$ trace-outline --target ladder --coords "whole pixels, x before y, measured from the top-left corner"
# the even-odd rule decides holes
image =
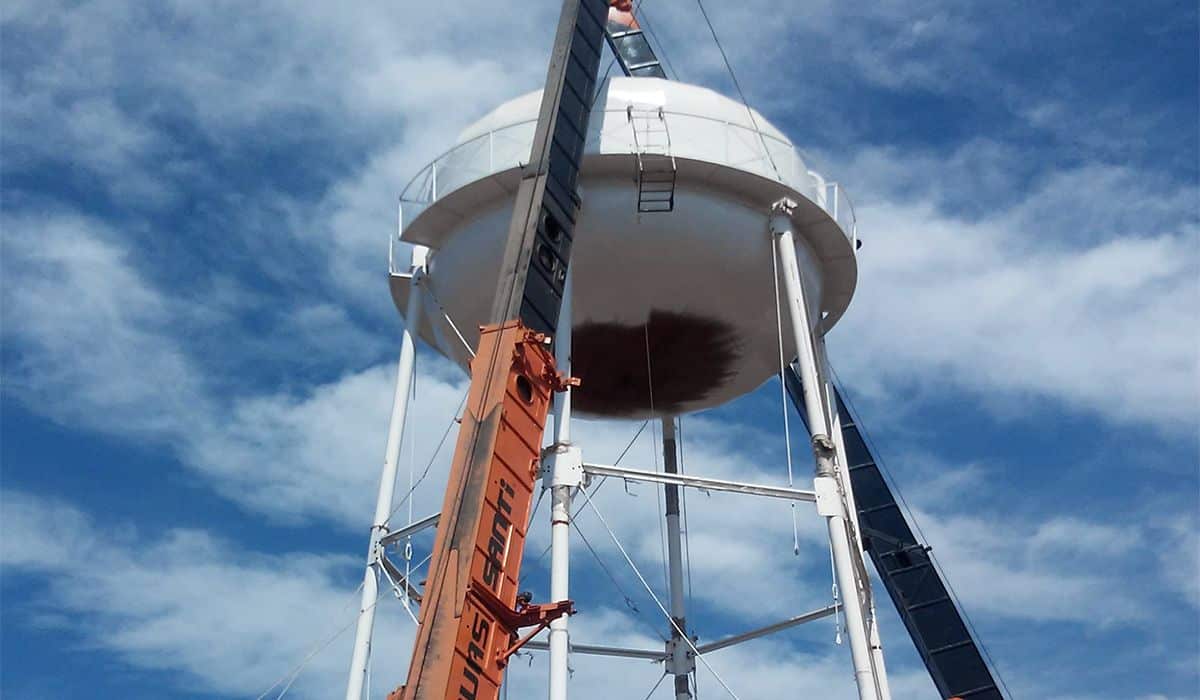
[[[989,666],[930,555],[931,548],[920,541],[913,532],[836,386],[833,391],[840,420],[863,545],[942,697],[966,700],[1005,700]],[[803,404],[800,376],[793,362],[785,373],[787,391],[798,410]]]
[[[627,109],[627,117],[632,130],[637,166],[638,201],[636,210],[640,213],[673,212],[677,171],[675,158],[672,153],[670,135],[662,107],[641,110],[630,105]]]

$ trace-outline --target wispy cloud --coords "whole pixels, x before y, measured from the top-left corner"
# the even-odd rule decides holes
[[[296,528],[361,534],[378,471],[394,369],[387,360],[396,320],[384,286],[385,239],[395,226],[394,199],[404,180],[487,108],[541,83],[554,3],[497,13],[494,2],[368,6],[270,2],[265,4],[5,3],[2,30],[4,384],[6,396],[65,425],[136,443],[250,513]],[[798,141],[820,153],[858,202],[863,249],[858,297],[833,337],[835,362],[868,403],[919,418],[931,395],[988,407],[1037,406],[1033,420],[1083,422],[1090,432],[1133,436],[1190,455],[1197,416],[1197,251],[1194,75],[1108,54],[1087,22],[1116,9],[998,8],[984,3],[777,4],[758,1],[709,7],[751,100]],[[107,530],[78,504],[10,490],[2,500],[4,573],[44,587],[22,624],[58,625],[70,613],[81,640],[136,668],[172,669],[215,693],[253,696],[335,626],[359,560],[325,552],[257,553],[201,530],[140,533],[126,522]],[[1011,650],[1004,664],[1028,697],[1070,696],[1024,656],[1029,628],[1093,640],[1116,630],[1138,654],[1111,640],[1094,655],[1131,659],[1168,679],[1196,677],[1176,661],[1183,634],[1146,611],[1198,606],[1194,497],[1153,504],[1139,491],[1120,514],[1092,512],[1069,493],[1049,493],[1013,515],[999,505],[1021,501],[1001,463],[921,470],[917,514],[970,611]],[[692,493],[689,508],[696,618],[706,636],[827,602],[828,572],[821,522],[807,509],[800,516],[801,557],[793,557],[788,507]],[[824,632],[717,655],[713,662],[737,691],[851,696],[844,648],[829,650]],[[748,412],[686,419],[686,468],[695,472],[780,483],[785,459],[775,432]],[[687,3],[646,7],[681,77],[733,90],[697,12]],[[612,482],[595,499],[654,585],[661,587],[661,543],[653,490]],[[442,362],[423,357],[410,436],[418,475],[455,411],[464,381]],[[608,578],[579,544],[580,594],[596,598],[575,623],[581,639],[653,643],[640,616],[612,611]],[[1177,27],[1194,27],[1195,8],[1155,6],[1153,23],[1120,19],[1121,44],[1174,52]],[[575,659],[578,687],[585,693],[645,693],[658,671]],[[347,656],[344,637],[316,660],[295,690],[316,698],[338,693]],[[580,423],[580,440],[596,461],[616,459],[636,425]],[[654,611],[586,508],[579,524],[644,611]],[[407,657],[407,622],[382,615],[379,659]],[[929,683],[911,658],[892,679],[898,698],[927,696]],[[418,491],[418,516],[438,502],[448,448]],[[1094,686],[1076,696],[1107,697],[1108,677],[1090,665],[1067,674]],[[657,458],[647,433],[625,462],[651,468]],[[68,538],[87,548],[91,567],[80,571],[60,544]],[[536,686],[544,676],[539,668],[516,673],[516,689]],[[929,441],[905,457],[936,459]],[[1117,481],[1088,486],[1111,495],[1126,488]],[[534,528],[531,552],[544,548],[545,528]],[[1195,490],[1191,473],[1165,488]],[[545,573],[531,560],[531,585]],[[906,645],[896,624],[891,648]]]
[[[1091,412],[1118,423],[1148,424],[1177,433],[1190,430],[1200,415],[1196,366],[1200,262],[1195,255],[1199,229],[1186,204],[1194,199],[1194,188],[1176,185],[1156,190],[1125,170],[1097,167],[1059,173],[1033,188],[1012,205],[973,218],[944,214],[920,191],[909,199],[876,190],[878,199],[859,208],[860,230],[867,243],[860,255],[862,286],[844,325],[830,336],[853,382],[868,388],[878,382],[964,388],[987,401],[987,394],[1051,398],[1071,408]],[[868,154],[876,174],[897,172],[904,160]],[[1134,217],[1124,204],[1131,193],[1140,204]]]
[[[315,555],[302,552],[254,553],[195,529],[142,534],[126,525],[105,532],[91,517],[68,504],[8,490],[0,498],[3,526],[0,538],[0,558],[7,581],[32,575],[47,583],[19,609],[5,609],[28,624],[58,631],[69,645],[106,650],[135,668],[171,671],[179,689],[197,684],[208,692],[254,698],[276,679],[289,680],[291,672],[325,641],[332,644],[308,662],[294,689],[302,697],[328,697],[341,691],[353,632],[336,634],[356,617],[358,598],[348,581],[349,557]],[[397,615],[381,617],[377,653],[382,658],[403,658],[411,641],[411,623]],[[83,560],[74,552],[87,552]]]

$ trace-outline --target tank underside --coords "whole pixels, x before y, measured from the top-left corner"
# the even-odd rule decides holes
[[[651,309],[643,324],[622,324],[614,322],[590,322],[573,326],[572,347],[572,374],[586,380],[573,393],[573,405],[584,413],[608,416],[627,416],[640,414],[673,415],[686,412],[689,407],[704,403],[714,388],[724,385],[737,373],[742,350],[736,328],[720,320],[682,311]]]

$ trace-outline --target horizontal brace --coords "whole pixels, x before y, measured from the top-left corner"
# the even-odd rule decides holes
[[[381,553],[379,562],[393,585],[399,586],[403,586],[409,599],[419,604],[423,598],[422,594],[413,586],[411,582],[387,556]]]
[[[714,491],[722,491],[790,500],[816,502],[815,492],[789,488],[754,484],[680,474],[652,472],[607,465],[583,464],[584,472],[590,475],[613,477],[631,481],[642,481],[681,486]]]
[[[645,650],[594,645],[570,644],[570,652],[589,655],[608,656],[643,659],[655,661],[664,661],[668,655],[663,651]],[[535,650],[545,651],[549,649],[548,641],[532,640],[525,644],[525,648]]]
[[[864,508],[859,509],[859,515],[867,515],[885,510],[892,509],[900,510],[898,504],[894,502],[890,502],[881,505]]]
[[[961,641],[945,645],[934,649],[930,649],[927,653],[931,656],[961,648],[975,644],[972,639],[966,639]]]
[[[948,596],[944,596],[928,601],[923,602],[904,607],[905,611],[910,612],[928,607],[945,603],[952,602],[952,599]]]
[[[931,560],[924,560],[912,565],[904,567],[900,567],[885,571],[889,578],[893,578],[897,575],[918,569],[932,567],[933,565]],[[882,553],[881,556],[886,556],[893,553]]]
[[[975,695],[989,691],[994,691],[999,692],[999,688],[994,684],[989,684],[977,687],[970,690],[957,693],[956,697],[964,698],[964,700],[970,696]]]
[[[398,530],[392,531],[385,535],[380,540],[380,545],[387,546],[391,544],[430,527],[436,526],[440,517],[440,513],[435,513]]]
[[[705,654],[783,630],[797,625],[827,617],[836,613],[840,606],[835,604],[823,608],[799,615],[771,625],[711,643],[698,646],[697,651],[701,654]]]

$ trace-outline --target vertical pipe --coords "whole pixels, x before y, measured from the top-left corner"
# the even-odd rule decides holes
[[[848,519],[854,536],[861,552],[863,541],[859,528],[856,499],[852,487],[850,476],[848,459],[842,431],[841,419],[830,378],[832,374],[830,368],[824,338],[815,341],[818,366],[823,376],[822,397],[831,419],[831,436],[835,451],[837,476],[842,486],[846,501],[848,512],[856,516]]]
[[[674,674],[675,700],[691,700],[688,676],[692,667],[688,656],[689,646],[682,638],[686,632],[685,607],[679,486],[670,484],[664,486],[666,506],[665,514],[667,533],[670,602],[670,611],[673,623],[671,630],[671,661],[668,671]],[[679,474],[677,459],[677,443],[675,419],[672,415],[661,419],[663,442],[664,470],[668,473]]]
[[[551,565],[550,597],[553,602],[569,599],[569,535],[572,486],[566,474],[560,473],[565,463],[559,457],[570,445],[571,389],[555,395],[554,424],[554,441],[556,456],[552,464],[551,485]],[[569,669],[569,641],[568,616],[563,615],[551,622],[549,628],[549,700],[566,700]],[[558,325],[559,330],[555,342],[555,358],[558,372],[570,375],[571,358],[573,274],[568,267]]]
[[[370,535],[355,638],[345,700],[361,700],[364,682],[370,658],[375,606],[378,595],[379,560],[382,555],[379,541],[387,531],[387,524],[393,497],[402,437],[412,383],[415,358],[415,338],[420,321],[422,287],[427,249],[417,245],[412,252],[410,290],[402,332],[396,382],[388,430],[384,461]]]
[[[790,216],[796,203],[783,199],[773,207],[770,225],[778,253],[801,377],[805,409],[811,431],[817,481],[834,479],[836,475],[836,448],[830,437],[833,423],[821,390],[823,386],[813,338],[814,321],[810,318],[805,300],[805,292],[795,251],[795,243]],[[861,552],[852,552],[844,500],[839,511],[826,514],[828,532],[838,586],[841,591],[857,686],[861,700],[879,700],[865,621],[865,616],[853,559],[855,555],[861,557]]]
[[[881,639],[879,633],[873,597],[870,609],[868,638],[880,700],[891,700],[890,686],[883,654]]]
[[[837,458],[838,472],[846,499],[848,511],[855,516],[849,519],[858,550],[855,554],[856,562],[862,565],[863,586],[869,589],[869,582],[866,578],[865,563],[862,558],[864,541],[857,516],[858,511],[850,473],[850,466],[842,432],[841,418],[835,394],[831,380],[832,376],[828,359],[826,344],[823,338],[817,341],[818,355],[826,381],[824,385],[826,402],[833,420],[833,435]],[[887,676],[873,595],[869,595],[865,621],[867,629],[868,642],[880,700],[891,700],[890,688]]]

